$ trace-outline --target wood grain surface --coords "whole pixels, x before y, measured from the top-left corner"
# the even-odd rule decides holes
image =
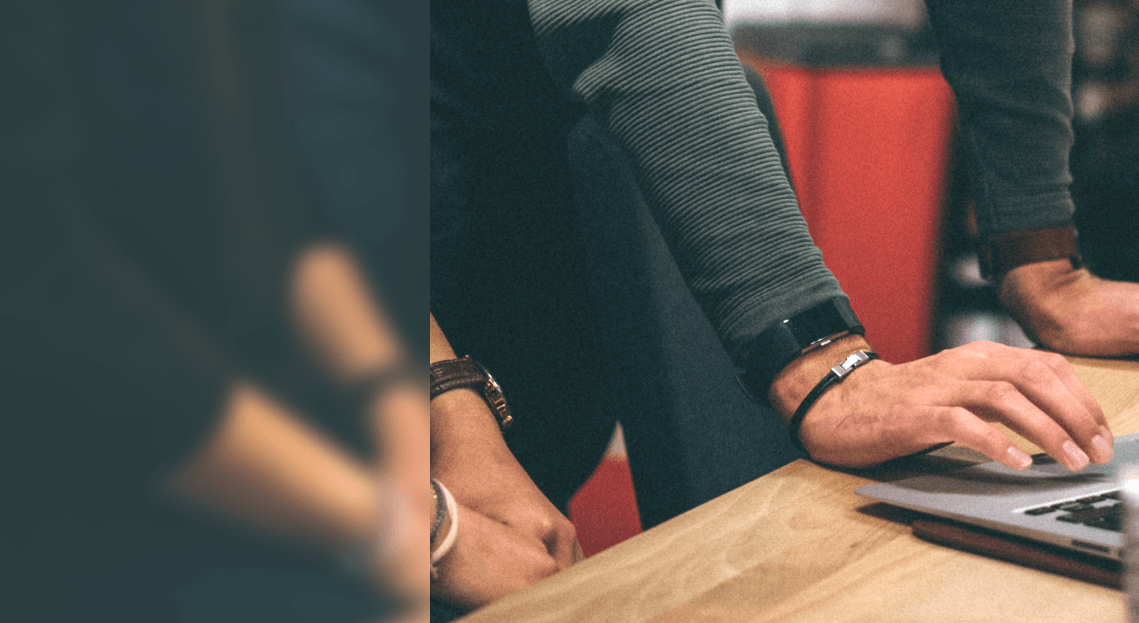
[[[882,504],[871,504],[854,493],[859,486],[985,459],[971,450],[951,446],[926,457],[907,458],[870,471],[842,472],[799,460],[597,555],[531,587],[463,618],[464,623],[498,622],[571,623],[602,621],[667,623],[776,621],[861,622],[924,621],[970,622],[1125,621],[1125,603],[1120,591],[928,543],[913,536],[909,524],[914,515]],[[1101,404],[1116,435],[1139,432],[1139,362],[1071,358],[1078,375]],[[1018,445],[1032,454],[1039,450],[1019,437]]]

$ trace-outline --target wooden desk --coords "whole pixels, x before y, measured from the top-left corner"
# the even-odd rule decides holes
[[[913,537],[905,513],[870,503],[853,492],[862,485],[903,476],[906,465],[849,473],[834,471],[798,460],[463,619],[464,623],[495,622],[565,622],[612,621],[665,623],[771,621],[865,622],[896,621],[1072,622],[1125,620],[1125,605],[1121,592],[928,543]],[[1103,407],[1116,435],[1139,432],[1139,362],[1107,361],[1072,358],[1077,373]],[[988,460],[969,449],[950,447],[922,460],[926,463]],[[1018,437],[1018,445],[1031,454],[1040,450]]]

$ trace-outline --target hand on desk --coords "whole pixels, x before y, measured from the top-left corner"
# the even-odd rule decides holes
[[[432,403],[432,476],[447,486],[459,505],[459,531],[455,547],[437,566],[439,579],[432,583],[432,594],[462,607],[477,608],[532,584],[572,564],[576,558],[576,538],[573,526],[536,487],[505,445],[493,415],[481,397],[469,390],[453,390],[436,397]]]
[[[821,396],[802,421],[800,438],[814,460],[838,466],[863,467],[920,451],[942,442],[959,442],[1015,469],[1027,469],[1032,460],[989,422],[1000,422],[1040,447],[1070,469],[1082,469],[1090,460],[1101,464],[1111,459],[1113,439],[1102,411],[1061,355],[982,342],[977,342],[898,366],[875,360],[860,367]],[[804,397],[829,369],[852,351],[871,348],[860,336],[851,336],[794,360],[776,379],[768,395],[786,422]]]
[[[431,593],[449,602],[471,609],[480,607],[530,585],[558,571],[560,566],[548,553],[544,543],[460,504],[458,510],[459,522],[458,535],[453,550],[437,564],[438,578],[433,584]]]
[[[543,545],[554,566],[552,572],[570,565],[578,558],[580,551],[573,526],[540,491],[506,446],[495,417],[481,396],[471,389],[457,389],[441,394],[431,401],[430,454],[432,476],[447,486],[459,503]],[[453,359],[456,355],[432,315],[430,323],[431,361]]]
[[[542,544],[558,569],[567,567],[577,559],[576,534],[573,525],[541,492],[529,477],[505,444],[494,417],[481,397],[471,390],[460,389],[442,394],[432,401],[431,453],[432,475],[446,485],[460,503]]]
[[[1018,320],[1025,331],[1042,345],[1052,350],[1075,355],[1104,356],[1119,356],[1139,353],[1139,284],[1102,280],[1085,269],[1074,269],[1067,259],[1025,265],[1010,271],[999,284],[999,296],[1003,305]]]

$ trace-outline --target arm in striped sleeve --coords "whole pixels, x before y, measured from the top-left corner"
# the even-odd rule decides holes
[[[634,0],[529,0],[531,19],[548,68],[557,82],[580,100],[626,151],[644,193],[687,282],[733,359],[740,363],[758,333],[778,321],[843,294],[810,237],[762,115],[748,86],[719,11],[711,0],[671,0],[647,3]]]

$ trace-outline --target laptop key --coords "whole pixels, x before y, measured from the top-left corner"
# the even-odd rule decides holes
[[[1122,531],[1122,516],[1109,516],[1084,522],[1086,526],[1097,528],[1118,532]]]
[[[1075,512],[1069,512],[1055,518],[1058,520],[1071,523],[1079,523],[1099,528],[1118,530],[1118,526],[1122,512],[1122,504],[1098,507],[1088,506]]]
[[[1091,510],[1095,508],[1093,505],[1076,502],[1061,505],[1058,510],[1071,513],[1077,513]]]

